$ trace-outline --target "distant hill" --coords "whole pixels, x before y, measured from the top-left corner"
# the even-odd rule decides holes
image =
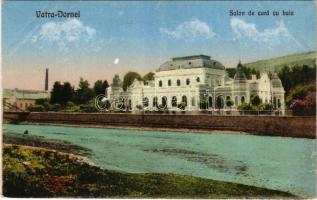
[[[303,53],[293,54],[285,56],[273,58],[269,59],[261,60],[255,62],[244,64],[247,67],[252,69],[252,68],[260,71],[265,68],[268,70],[277,72],[281,70],[281,68],[287,65],[290,67],[292,67],[296,65],[304,65],[313,66],[315,62],[316,56],[316,52],[314,51],[310,51],[312,52],[307,52]]]

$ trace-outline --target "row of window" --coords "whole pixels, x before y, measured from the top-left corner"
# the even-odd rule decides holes
[[[213,103],[213,99],[212,96],[209,96],[207,100],[205,108],[206,107],[212,107]],[[173,96],[171,100],[171,103],[172,107],[176,107],[178,106],[177,101],[177,97],[175,96]],[[146,97],[144,97],[143,100],[143,105],[144,107],[148,107],[149,105],[149,99]],[[188,105],[187,100],[187,96],[183,95],[185,96],[182,96],[181,103],[183,103],[185,107],[186,106]],[[165,95],[161,100],[163,108],[164,107],[167,105],[167,98]],[[157,107],[158,105],[158,98],[156,97],[153,98],[153,104],[152,102],[153,107]],[[217,104],[224,104],[222,96],[218,96],[217,99],[218,103],[219,101],[221,102]],[[246,102],[245,101],[245,97],[243,96],[241,96],[240,101],[242,103]],[[192,106],[195,106],[195,99],[196,98],[192,97],[192,103],[191,101]],[[237,97],[236,95],[234,104],[237,105],[238,105],[238,95]],[[229,95],[228,97],[227,95],[226,100],[230,100],[231,99]],[[223,106],[224,105],[220,106],[223,107]]]
[[[179,78],[176,82],[177,87],[178,86],[181,86],[181,81]],[[168,86],[172,86],[172,81],[170,78],[167,83]],[[190,85],[190,80],[188,77],[186,80],[186,85]],[[159,82],[159,87],[163,87],[163,82],[161,79]],[[200,82],[200,77],[197,77],[196,80],[196,82]]]
[[[176,107],[178,106],[177,101],[177,97],[175,96],[173,96],[171,102],[172,107]],[[148,107],[149,105],[149,99],[146,97],[144,97],[143,100],[143,105],[144,107]],[[162,96],[161,103],[162,101],[162,105],[164,108],[167,104],[167,98],[165,95],[163,98]],[[182,96],[181,104],[182,103],[183,103],[185,107],[186,106],[188,105],[187,101],[187,97],[186,96]],[[156,97],[153,98],[153,104],[152,102],[153,107],[157,107],[158,105],[158,98]],[[192,106],[195,106],[195,99],[196,98],[192,97]]]

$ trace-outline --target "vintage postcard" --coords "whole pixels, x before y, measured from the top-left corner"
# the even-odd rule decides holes
[[[49,1],[22,1],[8,0],[2,2],[2,84],[1,88],[2,140],[2,196],[21,198],[47,197],[84,198],[130,198],[235,199],[316,198],[316,6],[314,1]]]

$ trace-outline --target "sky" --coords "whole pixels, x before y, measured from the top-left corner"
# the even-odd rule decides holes
[[[217,2],[201,1],[197,2],[185,1],[150,1],[130,2],[98,1],[94,2],[82,1],[78,2],[72,1],[32,1],[28,2],[14,1],[4,1],[2,5],[2,83],[4,88],[37,89],[42,90],[44,86],[44,80],[45,68],[49,68],[49,83],[50,89],[55,81],[68,82],[77,87],[80,77],[86,79],[92,84],[97,80],[107,80],[111,83],[114,75],[119,74],[121,78],[127,71],[136,71],[142,75],[155,70],[163,63],[173,57],[203,54],[208,55],[222,63],[227,67],[235,67],[240,59],[243,63],[295,53],[316,50],[315,11],[314,1],[231,1]],[[60,10],[67,12],[80,11],[80,18],[36,18],[36,11],[56,12]],[[229,16],[230,10],[246,11],[246,16]],[[258,11],[270,11],[270,16],[257,16]],[[293,16],[282,16],[282,10],[295,12]],[[280,11],[280,16],[272,16],[272,11]],[[249,10],[255,11],[255,16],[247,16]]]

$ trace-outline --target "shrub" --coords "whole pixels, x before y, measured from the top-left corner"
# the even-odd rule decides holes
[[[94,112],[98,112],[98,111],[95,106],[96,105],[87,104],[84,104],[80,105],[80,111],[85,112],[89,112],[87,113]]]
[[[290,107],[292,110],[294,115],[316,115],[316,92],[311,92],[307,94],[304,99],[296,99],[291,103]]]
[[[186,103],[182,102],[178,104],[177,107],[182,110],[185,110],[186,107]]]
[[[32,112],[44,112],[45,110],[44,106],[42,105],[32,105],[28,107],[28,110]]]
[[[54,111],[60,111],[61,109],[61,105],[59,104],[54,104],[51,106],[51,110]]]
[[[310,92],[312,92],[316,91],[316,88],[315,83],[312,83],[308,85],[300,85],[290,90],[288,95],[286,99],[287,106],[288,105],[290,105],[294,100],[299,99],[304,99],[306,95]]]
[[[252,105],[256,106],[260,105],[262,101],[258,95],[253,96],[253,94],[250,99]]]
[[[71,107],[76,106],[72,101],[68,101],[66,104],[67,107]]]
[[[269,111],[273,110],[273,105],[269,103],[262,103],[257,106],[257,110],[262,111]]]
[[[244,103],[238,106],[238,110],[253,110],[253,106],[249,103]]]
[[[52,106],[49,102],[49,101],[45,102],[44,101],[43,105],[45,109],[46,111],[47,109],[47,111],[52,109]]]
[[[234,103],[231,99],[227,99],[225,103],[226,103],[226,106],[231,107]]]
[[[157,106],[157,108],[156,112],[163,113],[164,111],[167,112],[168,111],[167,107],[162,105],[163,104],[161,104]]]
[[[143,106],[141,105],[136,105],[136,107],[138,110],[142,110],[143,108]]]

